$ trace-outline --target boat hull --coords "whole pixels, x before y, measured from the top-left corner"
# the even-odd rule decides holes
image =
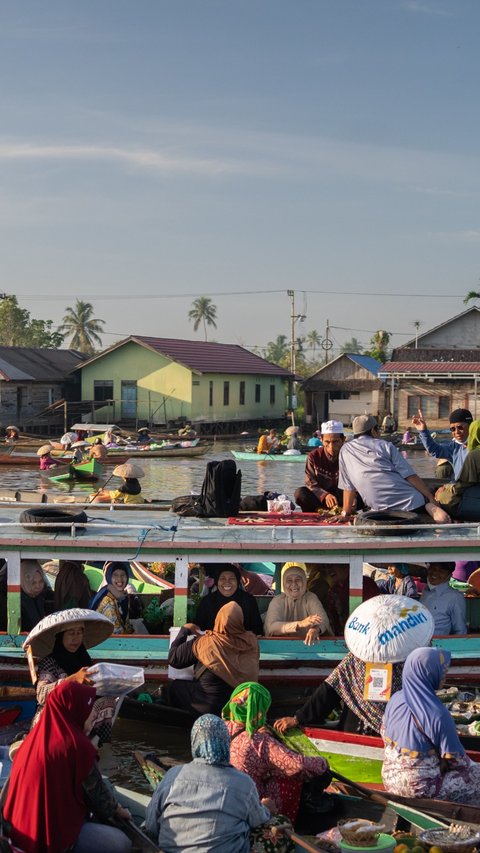
[[[231,453],[237,461],[252,462],[275,462],[305,464],[308,454],[291,455],[279,454],[268,454],[245,451],[230,450]]]

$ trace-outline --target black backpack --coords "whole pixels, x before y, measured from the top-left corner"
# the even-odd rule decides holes
[[[181,516],[202,517],[227,517],[237,515],[240,507],[241,487],[241,471],[237,469],[235,460],[224,460],[208,462],[200,495],[182,496],[174,499],[172,503],[172,510]]]

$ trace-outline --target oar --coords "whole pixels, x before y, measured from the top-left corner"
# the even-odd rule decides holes
[[[290,840],[309,853],[319,853],[319,847],[314,845],[294,831],[286,828],[278,827],[278,830],[281,831],[290,838]]]
[[[125,830],[126,828],[140,840],[141,840],[143,846],[159,853],[159,848],[157,843],[153,841],[149,836],[138,827],[132,819],[114,817],[114,822],[119,828]]]
[[[422,829],[431,828],[443,828],[448,827],[449,823],[432,816],[427,813],[402,804],[394,799],[388,798],[377,792],[349,779],[336,771],[329,769],[333,777],[357,790],[363,796],[385,807],[389,807],[416,826]]]
[[[90,503],[94,501],[95,497],[101,492],[110,481],[113,478],[114,474],[112,473],[105,482],[100,487],[94,494],[94,495],[90,497],[88,502]]]

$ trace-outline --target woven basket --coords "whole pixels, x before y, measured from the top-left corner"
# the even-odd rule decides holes
[[[478,847],[480,843],[480,834],[473,831],[466,826],[464,832],[449,832],[447,829],[443,830],[427,830],[420,833],[419,837],[422,844],[430,846],[437,846],[441,847],[443,853],[470,853]]]
[[[365,819],[347,819],[338,821],[337,826],[344,841],[351,846],[368,848],[376,845],[378,841],[380,833],[385,830],[385,826],[381,826]]]

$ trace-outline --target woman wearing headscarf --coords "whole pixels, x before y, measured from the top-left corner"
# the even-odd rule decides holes
[[[226,853],[248,853],[252,850],[267,853],[286,853],[294,847],[281,831],[275,835],[268,831],[273,824],[286,825],[283,818],[271,819],[270,801],[261,802],[254,783],[245,773],[240,772],[230,765],[230,738],[225,722],[210,713],[198,718],[192,727],[191,738],[192,762],[171,768],[166,774],[153,795],[147,810],[145,825],[147,833],[165,853]]]
[[[271,735],[266,727],[266,716],[271,704],[271,695],[266,688],[255,682],[248,682],[238,686],[232,693],[229,701],[223,709],[222,716],[226,720],[231,739],[230,759],[233,766],[249,775],[255,783],[260,798],[269,797],[275,805],[276,810],[294,822],[298,814],[304,781],[316,777],[324,775],[328,769],[328,762],[321,756],[303,756],[284,745]]]
[[[463,463],[460,473],[456,481],[442,486],[436,491],[435,496],[438,503],[444,508],[454,517],[459,513],[462,497],[466,491],[472,487],[480,485],[480,420],[475,420],[470,424],[468,435],[467,448],[468,452]],[[478,501],[478,489],[475,495]]]
[[[145,501],[141,493],[141,486],[139,480],[145,476],[143,469],[139,465],[132,463],[125,463],[114,468],[113,474],[123,480],[123,484],[118,489],[110,490],[104,488],[94,494],[91,499],[91,502],[101,502],[133,504],[143,504]]]
[[[222,606],[230,601],[234,601],[239,604],[243,612],[245,629],[259,635],[263,635],[263,625],[256,600],[254,596],[244,591],[241,586],[241,572],[236,565],[223,563],[208,567],[208,576],[214,580],[216,587],[215,591],[210,592],[201,599],[194,622],[203,630],[212,629],[218,612]]]
[[[391,698],[387,705],[383,721],[382,734],[385,745],[385,751],[382,776],[385,787],[390,792],[416,798],[426,797],[459,802],[477,804],[480,784],[480,767],[469,759],[459,739],[452,716],[434,692],[442,686],[451,658],[450,652],[430,647],[417,649],[410,653],[405,662],[403,673],[402,689]]]
[[[56,611],[74,608],[87,608],[90,601],[94,593],[90,587],[88,579],[84,572],[82,563],[78,561],[68,560],[60,560],[59,565],[59,571],[55,581],[54,596],[54,609]]]
[[[47,587],[47,582],[43,571],[37,560],[31,559],[26,559],[21,561],[20,577],[21,589],[21,623],[22,631],[30,631],[45,615],[45,605],[48,592]]]
[[[281,575],[281,594],[275,596],[270,603],[267,610],[264,627],[266,636],[286,635],[303,638],[306,645],[314,644],[321,634],[331,634],[330,624],[326,613],[320,601],[314,593],[307,591],[307,575],[306,564],[299,562],[289,562],[284,564]]]
[[[192,681],[177,679],[172,681],[168,686],[167,696],[170,705],[187,710],[196,716],[206,713],[220,713],[223,706],[229,698],[232,688],[245,681],[258,680],[259,672],[259,649],[257,637],[250,631],[245,630],[242,610],[236,602],[231,601],[220,609],[216,617],[214,629],[201,636],[197,625],[188,622],[180,631],[169,651],[168,664],[178,669],[194,666],[194,676]],[[188,638],[193,635],[193,642],[188,642]]]
[[[402,563],[388,565],[389,579],[375,581],[382,594],[393,594],[405,596],[418,600],[420,596],[415,583],[413,579],[410,575],[410,568],[408,564]]]
[[[50,653],[46,655],[39,661],[37,669],[36,696],[38,707],[32,723],[32,728],[37,724],[44,709],[48,697],[57,686],[65,681],[70,681],[89,686],[93,685],[90,672],[93,662],[85,645],[85,619],[81,618],[83,614],[81,609],[75,608],[45,618],[42,623],[38,624],[36,633],[37,643],[39,638],[54,633],[53,647]],[[94,722],[91,733],[98,736],[100,746],[111,741],[112,718],[117,702],[109,697],[97,698],[94,704]],[[87,621],[88,645],[92,647],[108,637],[112,631],[105,627],[103,618],[101,624],[94,624],[92,620]],[[29,636],[25,642],[25,647],[31,644],[35,655],[35,639]],[[86,616],[94,616],[88,610]],[[45,630],[41,631],[44,624]]]
[[[349,652],[312,694],[294,716],[280,718],[275,721],[274,727],[281,735],[291,728],[322,724],[334,710],[340,713],[339,729],[344,732],[378,735],[380,731],[386,702],[375,702],[364,699],[364,689],[366,673],[366,664],[350,652]],[[403,663],[394,663],[392,674],[392,694],[401,689]]]
[[[77,853],[95,849],[107,850],[111,853],[129,853],[132,844],[120,829],[87,820],[92,810],[97,819],[107,821],[115,817],[130,818],[130,813],[116,802],[110,790],[104,784],[96,765],[96,750],[87,735],[95,693],[94,688],[67,681],[57,687],[48,698],[45,710],[38,724],[26,737],[17,752],[12,767],[2,815],[10,825],[10,839],[26,853],[63,853],[67,850]]]
[[[128,584],[128,564],[121,562],[106,562],[104,568],[104,577],[105,585],[100,587],[89,607],[101,613],[111,620],[114,626],[113,634],[126,634],[135,633],[129,618],[129,598],[126,588]]]

